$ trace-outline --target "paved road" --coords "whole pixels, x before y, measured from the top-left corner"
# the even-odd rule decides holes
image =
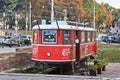
[[[87,77],[83,76],[79,76],[65,75],[51,75],[37,74],[5,74],[5,75],[0,73],[0,80],[103,80],[103,79],[99,77],[95,77],[85,76]],[[106,80],[107,80],[107,79],[106,78]]]
[[[6,46],[3,48],[0,47],[0,54],[2,54],[2,53],[12,53],[12,52],[16,52],[16,49],[17,47],[16,46],[8,47]],[[25,47],[31,47],[31,46],[23,46],[24,49]],[[22,48],[21,46],[20,48]],[[19,47],[18,47],[19,48]]]
[[[8,53],[15,52],[16,51],[16,47],[10,47],[12,48],[8,47],[5,46],[4,48],[0,48],[0,54],[3,53]]]
[[[101,74],[100,74],[96,76],[79,76],[65,75],[53,75],[39,74],[23,74],[9,73],[11,74],[7,73],[0,73],[0,80],[120,80],[120,63],[112,63],[108,64],[106,71]]]
[[[106,71],[99,75],[97,76],[101,77],[105,77],[114,78],[119,78],[119,80],[120,80],[120,63],[109,63],[106,68]]]

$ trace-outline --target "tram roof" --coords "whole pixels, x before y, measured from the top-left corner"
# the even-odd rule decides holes
[[[77,26],[76,23],[74,22],[73,21],[72,24],[69,24],[68,23],[64,21],[65,22],[61,22],[50,24],[42,24],[33,26],[32,30],[33,28],[33,30],[42,29],[46,29],[55,30],[59,29],[68,30],[80,30],[91,31],[95,31],[95,29],[91,27],[84,27],[86,26],[81,23],[79,25],[79,22]],[[74,24],[76,25],[71,25]]]

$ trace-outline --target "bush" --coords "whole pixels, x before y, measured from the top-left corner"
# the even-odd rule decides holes
[[[97,70],[97,65],[89,65],[89,69],[95,71]]]
[[[101,68],[106,65],[108,64],[108,60],[106,59],[102,59],[104,60],[99,60],[97,65],[96,63],[96,65],[92,64],[89,65],[89,69],[94,71]]]
[[[98,60],[97,69],[99,69],[108,64],[108,60],[104,59],[99,61]]]

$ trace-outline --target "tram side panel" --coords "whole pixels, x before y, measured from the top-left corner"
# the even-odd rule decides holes
[[[91,35],[90,39],[89,37],[87,33],[88,33],[88,32],[85,33],[84,31],[85,36],[87,36],[85,38],[85,42],[83,44],[81,41],[80,46],[80,58],[82,58],[92,55],[96,54],[95,53],[98,49],[97,42],[96,44],[95,37],[95,32],[93,31],[94,32],[89,32],[91,33],[90,37]],[[83,34],[82,32],[81,35],[81,39],[83,35]],[[89,38],[90,41],[88,41]]]
[[[33,44],[41,44],[42,42],[42,30],[33,30],[33,35],[32,33],[33,38],[32,42],[33,40]]]
[[[63,61],[70,61],[75,59],[75,56],[74,53],[75,55],[74,51],[75,53],[74,49],[75,51],[74,47],[73,50],[69,50],[71,49],[71,46],[63,46],[65,47],[61,46],[57,45],[58,46],[52,46],[46,45],[48,46],[44,45],[43,45],[36,47],[37,46],[33,46],[33,53],[32,58],[33,60],[42,61],[60,61],[58,62]],[[70,57],[72,54],[72,58]]]
[[[96,50],[96,47],[94,42],[90,42],[92,43],[81,44],[80,47],[80,58],[83,58],[87,56],[94,55]]]
[[[57,36],[58,39],[57,40],[58,44],[63,44],[63,31],[59,29],[60,30],[56,33],[58,33],[58,38]]]

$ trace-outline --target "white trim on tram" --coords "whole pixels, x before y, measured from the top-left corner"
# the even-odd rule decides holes
[[[69,45],[61,44],[30,44],[33,46],[77,46],[74,44],[67,44]],[[81,43],[81,45],[86,45],[94,43],[92,42],[88,43]]]
[[[32,60],[39,61],[44,62],[42,61],[51,62],[68,62],[75,61],[75,59],[71,60],[48,60],[40,59],[36,59],[32,58]]]

